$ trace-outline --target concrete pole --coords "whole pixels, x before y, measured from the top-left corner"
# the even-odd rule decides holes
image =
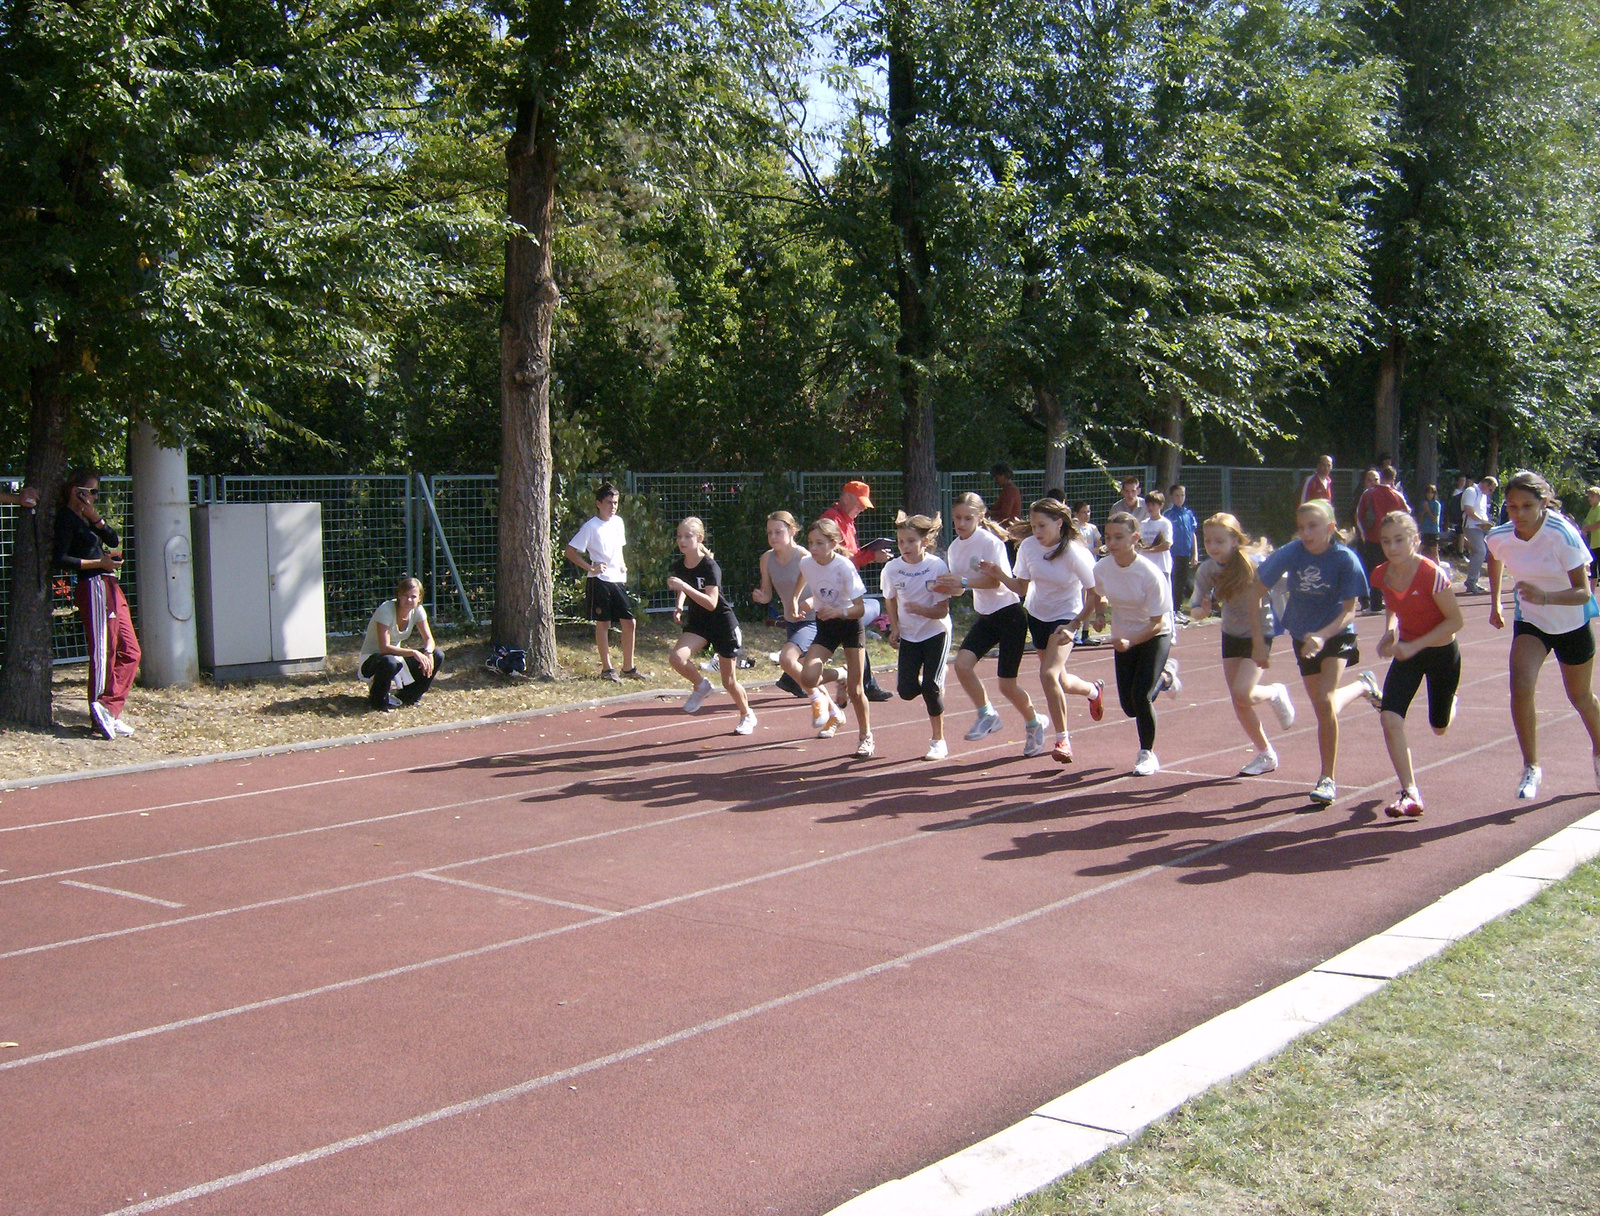
[[[133,426],[130,445],[138,600],[137,629],[143,654],[139,682],[147,687],[158,688],[195,683],[199,678],[190,523],[190,508],[186,450],[161,447],[155,429],[141,421]]]

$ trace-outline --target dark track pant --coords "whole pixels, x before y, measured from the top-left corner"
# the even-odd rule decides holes
[[[1120,705],[1125,715],[1136,720],[1141,750],[1153,749],[1156,731],[1153,704],[1157,683],[1169,657],[1172,639],[1170,634],[1162,634],[1114,655],[1115,676]]]
[[[917,643],[901,639],[898,649],[897,691],[900,698],[910,701],[922,695],[930,717],[941,716],[944,711],[943,692],[945,681],[945,667],[950,635],[946,630],[931,638]]]
[[[442,652],[435,649],[432,672],[424,677],[419,664],[414,658],[382,654],[370,655],[362,664],[359,675],[369,681],[369,701],[375,708],[387,705],[392,684],[403,665],[409,668],[413,680],[394,695],[405,705],[414,705],[428,689],[442,666]]]

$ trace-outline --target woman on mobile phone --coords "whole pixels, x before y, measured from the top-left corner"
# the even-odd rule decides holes
[[[90,716],[93,731],[106,740],[135,732],[121,720],[127,696],[138,670],[141,654],[128,606],[115,574],[122,561],[120,536],[101,516],[97,507],[100,480],[97,470],[82,467],[68,474],[55,520],[54,565],[76,577],[74,596],[88,643]]]

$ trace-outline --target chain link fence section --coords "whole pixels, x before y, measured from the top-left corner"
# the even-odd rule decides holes
[[[493,617],[498,547],[497,516],[499,478],[495,475],[436,475],[428,480],[444,541],[448,544],[474,615],[480,623]],[[438,534],[429,525],[426,530],[419,576],[425,579],[429,614],[441,623],[465,623]],[[559,550],[566,537],[557,535],[551,539]]]

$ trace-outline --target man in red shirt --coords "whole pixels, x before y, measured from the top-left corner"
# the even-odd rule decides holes
[[[1370,579],[1374,570],[1385,561],[1382,548],[1378,540],[1382,521],[1391,511],[1409,512],[1409,505],[1395,485],[1396,474],[1392,466],[1379,469],[1379,483],[1365,490],[1357,504],[1356,521],[1361,537],[1360,554]],[[1384,606],[1383,593],[1380,583],[1371,582],[1371,590],[1368,600],[1368,611],[1381,612]]]
[[[888,550],[870,547],[865,549],[859,548],[855,527],[855,519],[864,510],[872,508],[869,485],[860,481],[848,481],[842,488],[837,502],[821,513],[821,518],[832,520],[839,526],[844,539],[843,551],[860,571],[872,565],[891,560],[893,553]],[[890,700],[893,695],[877,684],[871,668],[870,652],[864,652],[866,665],[863,687],[868,700],[878,702]],[[869,596],[866,601],[865,621],[871,622],[883,611],[880,601]]]
[[[1332,502],[1333,486],[1332,482],[1333,458],[1329,455],[1324,455],[1319,458],[1315,472],[1306,479],[1303,486],[1300,500],[1301,504],[1317,499],[1323,499]]]

